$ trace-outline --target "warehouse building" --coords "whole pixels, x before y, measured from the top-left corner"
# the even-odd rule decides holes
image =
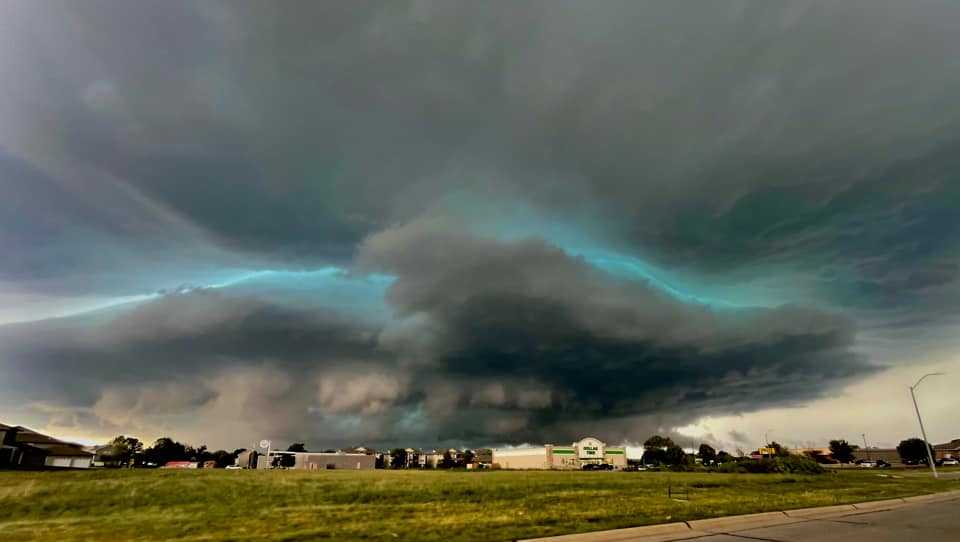
[[[256,457],[256,469],[268,469],[275,465],[281,456],[293,456],[292,464],[289,468],[297,470],[361,470],[374,469],[376,459],[374,455],[361,453],[325,452],[320,453],[271,451],[269,455],[261,454]]]
[[[550,445],[531,447],[492,449],[492,465],[505,469],[582,469],[590,465],[608,465],[616,469],[623,469],[626,465],[626,455],[624,447],[609,447],[604,442],[592,437],[587,437],[568,446]]]

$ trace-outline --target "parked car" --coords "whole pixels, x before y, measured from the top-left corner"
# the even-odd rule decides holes
[[[960,460],[959,460],[955,458],[947,458],[942,461],[942,465],[949,466],[953,466],[960,465]]]
[[[229,465],[225,467],[225,469],[230,470],[242,470],[243,467],[242,467],[238,465]]]

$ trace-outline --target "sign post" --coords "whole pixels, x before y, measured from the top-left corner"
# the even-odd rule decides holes
[[[267,451],[266,455],[268,468],[272,468],[272,460],[270,456],[272,442],[270,440],[264,439],[259,442],[260,448],[268,450]]]

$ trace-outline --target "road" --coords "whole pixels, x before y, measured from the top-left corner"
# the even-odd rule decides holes
[[[926,542],[960,542],[960,499],[946,502],[913,505],[884,511],[867,512],[829,519],[813,519],[796,523],[735,531],[725,534],[708,535],[692,539],[701,542],[742,542],[749,540],[784,542],[832,542],[836,541],[853,542],[901,542],[905,541]]]
[[[683,540],[701,542],[744,542],[749,540],[775,542],[960,542],[960,490],[929,495],[837,506],[723,517],[660,525],[566,535],[532,540],[526,542],[674,542]]]

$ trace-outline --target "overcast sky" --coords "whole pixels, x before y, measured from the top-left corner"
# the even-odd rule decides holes
[[[7,1],[0,10],[0,420],[95,442],[123,433],[233,449],[264,438],[313,446],[562,443],[590,434],[612,442],[638,442],[655,432],[676,433],[734,450],[755,448],[766,434],[789,445],[823,444],[831,437],[888,446],[918,433],[907,386],[928,371],[949,373],[925,381],[918,394],[932,441],[957,439],[960,376],[960,47],[960,4],[954,1],[476,2]]]

